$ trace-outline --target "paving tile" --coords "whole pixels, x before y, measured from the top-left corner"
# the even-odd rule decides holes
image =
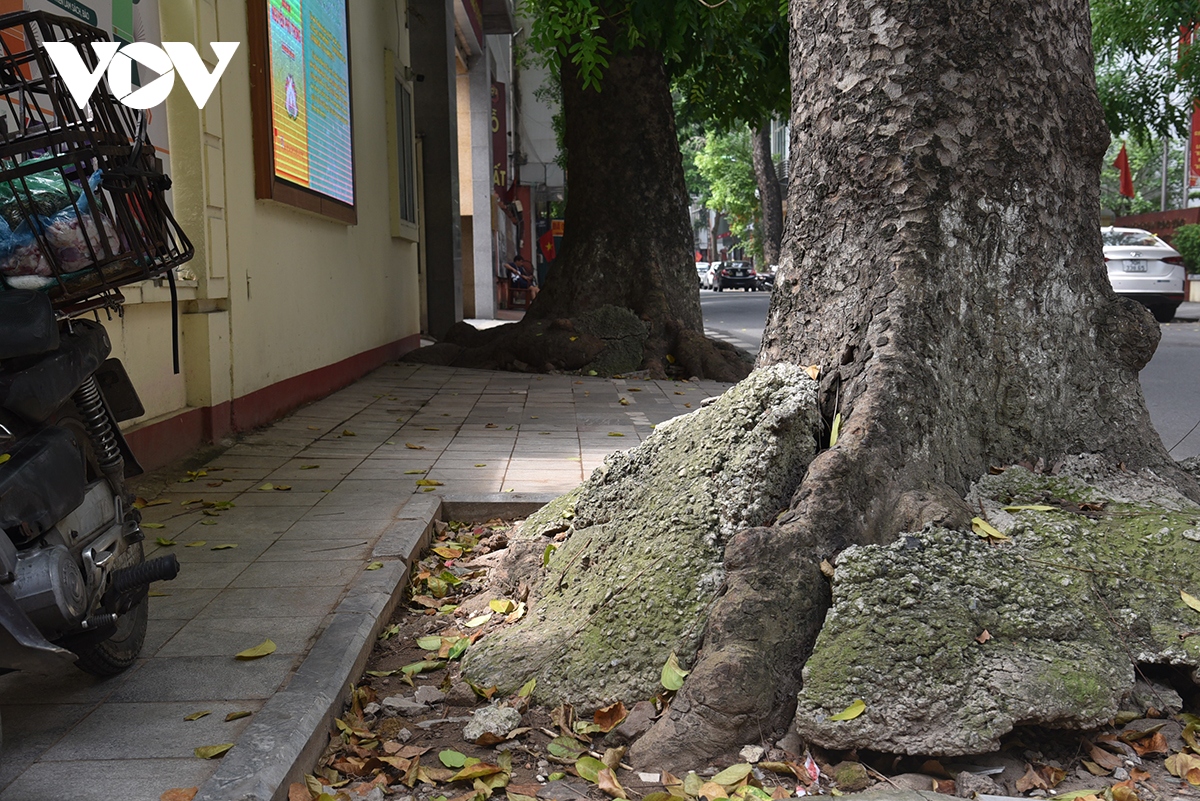
[[[365,566],[360,560],[326,560],[314,561],[309,559],[305,561],[256,563],[241,573],[231,584],[231,588],[331,587],[346,587]]]
[[[289,541],[296,540],[313,543],[320,543],[336,540],[361,540],[372,541],[378,538],[388,527],[391,521],[386,519],[370,520],[347,520],[337,516],[332,519],[317,521],[303,521],[293,524],[277,541]]]
[[[146,637],[143,645],[142,656],[147,658],[155,655],[162,646],[170,640],[187,621],[182,619],[156,618],[151,617],[148,621]]]
[[[247,661],[235,660],[233,656],[157,657],[150,659],[133,673],[110,697],[109,703],[178,701],[265,700],[282,684],[299,658],[295,655],[273,654],[262,659]]]
[[[216,771],[217,763],[193,757],[186,759],[131,759],[41,763],[30,767],[0,793],[0,801],[46,801],[50,799],[119,799],[123,801],[158,801],[167,789],[197,786]]]
[[[239,734],[251,722],[247,717],[227,722],[223,719],[231,712],[256,711],[261,707],[261,700],[199,704],[195,702],[115,703],[102,705],[84,718],[61,740],[41,756],[40,762],[74,762],[104,760],[127,760],[132,756],[142,759],[195,759],[194,748],[224,742],[235,742]],[[194,721],[185,721],[185,717],[200,711],[210,711],[209,715]]]
[[[311,542],[300,540],[280,540],[274,544],[261,555],[260,560],[274,562],[284,561],[289,562],[305,558],[321,560],[329,559],[346,560],[364,560],[369,557],[373,546],[373,539],[338,540],[325,542]]]
[[[160,590],[156,588],[156,591],[164,593],[163,596],[148,597],[150,616],[156,619],[190,619],[200,612],[204,607],[214,599],[220,590],[214,589],[182,589],[168,588],[164,587]]]
[[[0,706],[0,715],[3,719],[4,730],[10,734],[4,739],[2,747],[3,758],[0,762],[0,788],[5,787],[57,742],[90,711],[94,708],[94,704],[5,704]]]
[[[333,586],[307,586],[297,581],[285,586],[246,588],[231,588],[221,591],[204,610],[204,617],[284,617],[323,616],[332,610],[343,593],[345,585]],[[293,561],[280,561],[273,564],[281,575],[296,570],[297,563]]]
[[[0,676],[0,699],[21,699],[23,703],[35,705],[74,704],[95,705],[113,694],[129,676],[129,672],[114,677],[100,678],[84,673],[71,665],[64,665],[62,669],[47,675],[17,672]],[[5,719],[4,730],[6,740],[19,732]]]
[[[192,657],[207,656],[228,658],[269,638],[276,643],[278,650],[270,658],[283,654],[297,654],[306,651],[327,616],[298,616],[268,617],[237,615],[233,616],[203,615],[185,623],[175,635],[159,650],[158,657]]]

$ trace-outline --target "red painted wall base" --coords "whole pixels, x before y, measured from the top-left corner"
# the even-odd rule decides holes
[[[144,469],[152,470],[179,460],[199,447],[219,440],[232,433],[247,431],[275,420],[302,405],[324,397],[346,386],[388,361],[395,360],[419,346],[420,334],[414,334],[392,343],[369,350],[338,362],[282,381],[235,399],[215,406],[191,409],[168,419],[126,431],[125,438]]]

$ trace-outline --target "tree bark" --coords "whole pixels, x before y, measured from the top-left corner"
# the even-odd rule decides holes
[[[887,4],[792,0],[793,158],[784,250],[758,364],[819,365],[822,411],[828,423],[840,414],[841,438],[813,460],[786,513],[770,528],[744,531],[726,547],[726,591],[713,606],[693,671],[671,708],[630,753],[636,764],[680,767],[702,756],[734,748],[787,721],[830,596],[815,564],[852,544],[882,543],[929,522],[969,531],[972,512],[962,499],[971,482],[994,467],[1017,463],[1052,466],[1069,455],[1089,452],[1130,470],[1150,468],[1196,499],[1200,490],[1169,458],[1149,420],[1136,374],[1152,356],[1161,334],[1147,311],[1113,295],[1102,264],[1097,192],[1100,164],[1108,139],[1094,85],[1087,0],[904,0]],[[779,560],[771,570],[745,553],[748,545]]]
[[[762,243],[765,260],[768,265],[779,263],[783,233],[783,216],[781,187],[771,158],[770,141],[770,121],[765,119],[757,129],[751,131],[752,158],[759,195],[762,215]]]
[[[644,47],[610,53],[599,90],[583,87],[576,67],[568,62],[561,67],[569,196],[562,245],[544,284],[520,324],[479,332],[469,326],[455,326],[438,344],[412,352],[407,360],[490,369],[587,371],[599,375],[644,369],[657,378],[672,377],[739,381],[750,372],[753,357],[704,335],[686,189],[669,85],[662,54]],[[611,44],[624,38],[612,22],[603,22],[604,34]],[[610,321],[620,321],[620,345],[613,347]]]
[[[686,374],[728,380],[745,376],[746,367],[735,364],[728,351],[715,349],[704,336],[697,279],[692,256],[693,237],[688,212],[688,198],[676,132],[670,89],[661,54],[647,47],[611,54],[600,91],[583,87],[574,65],[563,63],[563,107],[569,190],[562,247],[544,286],[526,315],[533,320],[570,317],[608,305],[630,309],[651,327],[643,367],[664,375],[667,354],[684,366]],[[615,28],[606,34],[611,43],[619,39]]]
[[[804,667],[831,600],[820,564],[851,545],[883,544],[930,523],[969,533],[974,511],[963,501],[970,484],[996,467],[1022,463],[1051,472],[1062,460],[1082,453],[1116,473],[1146,469],[1198,500],[1200,487],[1169,458],[1149,420],[1136,374],[1152,356],[1161,334],[1148,311],[1113,294],[1105,275],[1099,233],[1098,174],[1107,139],[1093,79],[1087,0],[832,0],[792,0],[793,158],[784,249],[758,365],[819,367],[819,389],[813,390],[826,426],[785,511],[716,538],[718,570],[704,562],[698,639],[678,649],[691,673],[664,713],[627,755],[635,765],[679,772],[780,732],[794,713]],[[588,631],[585,624],[562,648],[593,647],[597,674],[621,664],[638,632]],[[694,414],[655,434],[635,455],[604,467],[638,487],[646,477],[623,472],[667,440],[712,431],[711,419]],[[678,494],[703,490],[706,471],[678,470]],[[580,557],[564,570],[556,586],[571,587],[594,561]],[[587,508],[607,473],[599,470],[574,508]],[[614,570],[637,587],[637,551]],[[607,502],[637,517],[637,505],[626,495]],[[539,621],[553,614],[531,593],[530,608]],[[657,688],[658,674],[650,670],[628,680]],[[589,521],[556,525],[586,538]],[[589,677],[579,676],[578,698],[588,698]],[[839,416],[840,438],[829,448],[831,426]],[[679,617],[682,607],[666,603],[660,614]],[[739,415],[729,414],[729,429],[750,424]],[[590,540],[571,545],[581,552],[600,547]]]

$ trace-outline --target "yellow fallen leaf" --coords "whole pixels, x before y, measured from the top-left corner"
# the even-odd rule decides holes
[[[7,462],[11,459],[11,455],[7,453],[3,454],[0,454],[0,465],[1,465]]]
[[[234,543],[226,543],[218,545],[211,548],[211,550],[216,551],[233,549],[239,547]]]
[[[974,517],[971,522],[973,531],[979,536],[999,540],[1006,540],[1010,538],[1001,532],[981,517]]]
[[[317,469],[321,466],[318,464],[312,464],[308,465],[302,465],[298,468],[301,470],[306,470]]]
[[[842,422],[842,418],[840,412],[834,416],[831,431],[829,448],[833,448],[836,445],[840,435],[840,431]]]
[[[845,709],[841,712],[831,716],[829,720],[838,721],[848,721],[856,718],[862,714],[866,708],[865,702],[861,699],[856,699]]]
[[[198,720],[212,713],[210,710],[201,710],[203,711],[198,711],[185,716],[184,720],[189,722]]]
[[[364,570],[371,571],[381,569],[383,566],[383,562],[378,561],[374,561],[369,564]]]
[[[626,406],[629,405],[630,401],[626,398],[620,398],[619,401],[620,405]]]
[[[185,547],[201,547],[206,545],[206,541],[202,540],[194,541],[186,544]]]
[[[1182,590],[1180,592],[1181,597],[1185,604],[1194,610],[1200,611],[1200,599]]]
[[[276,487],[271,483],[265,483],[258,488],[259,491],[273,491]]]
[[[195,756],[201,759],[214,759],[222,756],[230,750],[234,745],[233,743],[226,743],[216,745],[197,747],[194,751]]]
[[[424,450],[425,446],[418,445],[411,443],[406,442],[405,445],[406,448],[416,450]]]
[[[715,801],[729,797],[727,791],[719,784],[712,781],[703,784],[699,791],[699,797],[708,801]]]
[[[355,432],[348,429],[342,431],[341,435],[347,437],[352,437],[356,436]]]
[[[236,720],[251,716],[254,712],[247,710],[237,711],[228,713],[224,719],[227,723]]]
[[[1004,511],[1008,512],[1025,511],[1035,511],[1040,512],[1051,511],[1055,511],[1057,507],[1046,505],[1016,505],[1004,507]]]
[[[161,529],[165,528],[165,525],[161,523],[150,523],[145,522],[141,523],[141,528],[156,529]]]
[[[516,607],[515,603],[508,599],[494,599],[489,602],[489,607],[495,612],[499,614],[507,614],[513,611]]]
[[[622,437],[626,436],[622,433],[618,432],[609,432],[606,436],[613,437]]]
[[[465,625],[468,628],[476,628],[489,622],[492,616],[491,613],[481,615],[477,616],[467,621]]]
[[[721,771],[712,777],[711,781],[719,785],[727,787],[735,785],[742,781],[748,775],[752,772],[752,766],[748,763],[740,763],[732,766]]]
[[[145,501],[144,507],[151,507],[170,504],[170,500],[161,498],[146,502]]]
[[[407,475],[422,475],[428,472],[427,470],[409,470],[404,472]]]
[[[285,485],[281,484],[279,485],[275,485],[274,490],[277,491],[289,491],[293,488],[289,485]]]
[[[417,486],[430,487],[443,486],[442,482],[436,480],[426,479],[420,479],[416,481]]]
[[[264,657],[276,651],[277,647],[271,639],[267,639],[258,645],[252,648],[244,650],[236,654],[235,658],[242,660],[249,660]]]
[[[807,375],[813,380],[817,380],[819,376],[820,372],[820,365],[811,365],[804,368]]]
[[[511,612],[505,619],[505,622],[511,624],[516,622],[523,618],[526,612],[526,605],[523,601],[518,603],[516,609]]]
[[[426,427],[422,430],[429,431],[438,431],[441,429],[437,427]]]

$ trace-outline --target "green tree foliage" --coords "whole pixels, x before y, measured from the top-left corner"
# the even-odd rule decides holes
[[[1187,135],[1193,98],[1200,97],[1200,42],[1180,46],[1180,32],[1194,30],[1200,21],[1200,0],[1091,0],[1091,10],[1097,85],[1109,130],[1116,134],[1128,133],[1141,143],[1154,136]]]
[[[532,20],[529,45],[553,70],[561,59],[576,64],[584,86],[600,91],[609,56],[617,49],[645,46],[661,53],[670,78],[699,120],[728,130],[742,121],[755,120],[787,110],[789,89],[787,0],[728,0],[710,3],[699,0],[522,0],[522,12]],[[616,37],[602,33],[603,21],[614,24]]]
[[[706,141],[704,125],[690,116],[680,97],[677,94],[674,98],[677,136],[681,153],[685,180],[689,197],[703,204],[710,197],[711,191],[708,181],[704,178],[696,164],[696,158],[704,149]]]
[[[704,149],[695,156],[695,164],[700,174],[709,184],[710,193],[705,202],[708,208],[726,215],[732,233],[740,239],[750,243],[749,250],[759,259],[762,255],[762,246],[754,225],[761,213],[751,155],[749,131],[744,127],[725,133],[710,131],[706,134]]]
[[[1183,225],[1176,229],[1171,238],[1171,244],[1183,257],[1189,273],[1200,272],[1200,225]]]

